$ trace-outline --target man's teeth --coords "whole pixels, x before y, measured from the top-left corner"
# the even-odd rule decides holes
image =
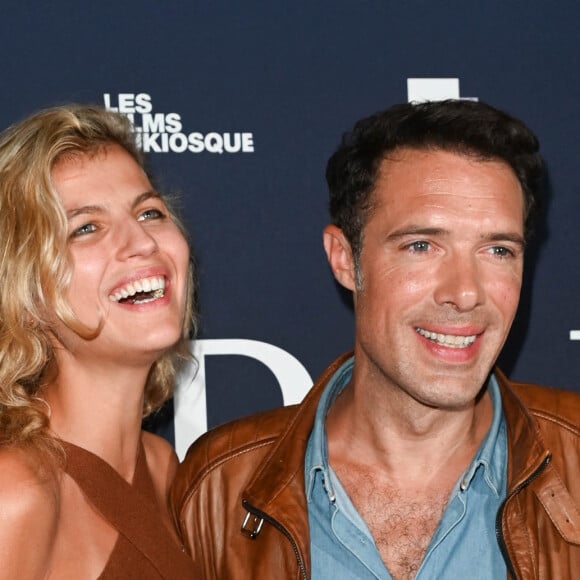
[[[449,348],[465,348],[471,345],[476,339],[476,335],[464,336],[442,334],[428,331],[421,328],[417,328],[416,331],[424,337],[436,343]]]
[[[132,282],[115,291],[115,293],[110,295],[109,299],[114,302],[118,302],[125,299],[130,299],[140,293],[144,293],[148,295],[139,298],[138,302],[146,302],[154,300],[164,296],[165,290],[165,278],[161,276],[155,276],[141,279]]]

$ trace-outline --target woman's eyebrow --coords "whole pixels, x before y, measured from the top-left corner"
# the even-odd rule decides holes
[[[152,190],[148,191],[142,193],[135,198],[132,204],[132,209],[149,199],[161,199],[161,195],[156,191]]]
[[[88,205],[69,210],[66,212],[69,219],[82,214],[94,214],[103,212],[104,210],[103,206],[93,205]]]
[[[67,216],[69,219],[82,214],[94,214],[106,211],[105,206],[95,205],[87,205],[71,209],[67,211]],[[133,209],[148,199],[162,199],[160,194],[155,191],[146,191],[136,196],[131,205],[132,209]]]

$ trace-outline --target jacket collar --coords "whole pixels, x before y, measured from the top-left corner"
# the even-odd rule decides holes
[[[327,383],[338,369],[353,354],[349,351],[337,359],[327,368],[308,393],[305,398],[297,407],[295,412],[279,437],[274,447],[262,463],[248,484],[244,497],[249,503],[269,513],[269,509],[275,505],[276,498],[287,489],[289,484],[295,482],[299,483],[304,491],[304,460],[308,439],[313,426],[318,402]],[[305,497],[303,504],[306,510]]]
[[[499,385],[502,397],[502,404],[506,422],[508,441],[508,476],[507,491],[508,495],[526,481],[541,465],[549,457],[549,452],[544,443],[533,418],[525,407],[521,400],[512,389],[508,380],[501,370],[495,367],[494,372]]]

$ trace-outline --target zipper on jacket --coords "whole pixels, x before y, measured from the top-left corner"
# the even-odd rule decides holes
[[[513,497],[540,475],[551,461],[551,454],[548,454],[534,472],[525,480],[518,485],[502,503],[496,515],[496,537],[509,574],[514,580],[518,580],[506,546],[503,534],[502,524],[503,514],[507,501]]]
[[[284,526],[267,514],[251,505],[244,499],[242,502],[243,507],[249,512],[274,526],[277,529],[288,539],[291,545],[303,578],[307,580],[307,575],[304,563],[301,556],[297,545],[290,533]],[[253,536],[253,540],[257,537],[257,533]],[[247,533],[242,527],[242,532]]]

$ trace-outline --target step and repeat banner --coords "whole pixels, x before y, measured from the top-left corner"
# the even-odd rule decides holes
[[[580,81],[578,77],[580,4],[567,0],[552,3],[541,0],[484,2],[409,0],[305,0],[260,2],[125,0],[93,2],[5,0],[0,6],[0,124],[2,128],[40,108],[73,101],[100,104],[130,116],[162,190],[180,196],[180,208],[198,258],[200,282],[200,334],[192,346],[198,365],[182,370],[176,397],[150,426],[175,443],[180,455],[196,436],[219,423],[263,409],[299,401],[328,362],[353,346],[353,317],[349,299],[334,282],[323,252],[320,233],[327,220],[327,196],[324,178],[325,163],[345,130],[361,117],[398,102],[417,99],[466,98],[484,100],[523,119],[538,133],[548,168],[546,212],[528,256],[522,305],[500,364],[513,378],[580,390],[580,140]]]

